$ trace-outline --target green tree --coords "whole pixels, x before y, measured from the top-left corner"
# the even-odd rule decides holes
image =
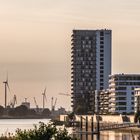
[[[64,128],[64,130],[59,130],[56,136],[55,136],[55,140],[74,140],[74,139],[69,136],[67,130]],[[75,140],[76,140],[76,139]]]
[[[76,140],[74,137],[74,139],[69,136],[67,131],[66,129],[62,130],[60,129],[58,130],[55,125],[54,125],[51,123],[47,124],[47,125],[41,122],[40,121],[39,126],[38,128],[35,124],[34,129],[30,130],[25,130],[23,131],[19,129],[16,131],[16,135],[14,139],[12,140],[51,140],[53,138],[55,140]]]
[[[71,122],[71,120],[75,120],[75,116],[74,112],[70,112],[72,113],[68,114],[68,118]]]
[[[9,137],[4,137],[6,136],[0,137],[0,140],[78,140],[75,138],[70,137],[66,129],[65,128],[63,129],[57,129],[55,125],[51,123],[47,124],[45,124],[41,122],[40,121],[39,126],[35,125],[34,124],[34,129],[27,130],[23,130],[19,129],[17,130],[15,136],[10,136],[9,134]]]
[[[134,116],[134,122],[137,123],[139,119],[140,115],[140,112],[136,112]]]

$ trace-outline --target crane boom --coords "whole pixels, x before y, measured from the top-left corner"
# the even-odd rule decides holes
[[[59,95],[70,96],[71,96],[71,94],[61,93],[59,93]]]
[[[53,111],[53,96],[51,99],[51,108]]]
[[[34,102],[37,110],[39,108],[35,97],[34,96]]]
[[[55,99],[54,108],[56,106],[57,98]]]
[[[16,103],[17,105],[17,98],[15,94],[10,104],[10,105],[13,109],[15,106]]]
[[[45,101],[47,103],[46,93],[46,89],[45,87],[43,94],[42,92],[43,98],[43,110],[45,107]]]

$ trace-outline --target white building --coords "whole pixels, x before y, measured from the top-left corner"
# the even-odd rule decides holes
[[[113,31],[109,30],[104,29],[106,30],[73,30],[72,39],[72,85],[71,83],[72,89],[72,101],[73,105],[72,106],[75,113],[86,114],[91,110],[90,103],[90,95],[94,90],[98,90],[107,89],[108,87],[108,77],[111,73],[111,50],[112,32]]]
[[[96,113],[100,112],[98,113],[103,115],[104,114],[109,114],[109,90],[107,89],[108,90],[104,90],[98,91],[96,89],[95,94],[95,98],[92,100],[96,100],[94,101],[95,103],[95,113]]]
[[[96,90],[100,90],[107,89],[108,87],[109,76],[111,73],[111,66],[112,60],[111,58],[112,54],[111,56],[112,48],[112,43],[111,45],[112,39],[112,35],[111,30],[106,30],[107,29],[103,30],[96,30]]]
[[[140,88],[135,88],[134,101],[134,105],[135,113],[140,112]]]
[[[113,114],[115,113],[120,114],[124,113],[128,114],[130,113],[134,113],[134,89],[138,87],[140,87],[140,74],[114,74],[109,76],[109,112]]]

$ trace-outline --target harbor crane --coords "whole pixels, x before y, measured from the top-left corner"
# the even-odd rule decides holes
[[[27,102],[27,98],[24,98],[24,101]]]
[[[43,100],[43,110],[45,107],[45,101],[47,103],[46,93],[46,89],[45,87],[43,94],[42,92]]]
[[[61,93],[59,93],[59,95],[70,96],[71,96],[71,94]]]
[[[37,111],[39,108],[39,107],[37,103],[36,98],[34,96],[34,101]]]
[[[54,111],[56,106],[57,98],[56,98],[54,103],[54,98],[52,96],[51,105],[52,111]]]
[[[14,96],[11,102],[10,101],[10,105],[13,109],[15,106],[16,103],[17,105],[17,98],[15,94]]]
[[[10,93],[10,89],[8,81],[8,75],[6,81],[3,82],[5,86],[5,108],[7,108],[7,87]]]

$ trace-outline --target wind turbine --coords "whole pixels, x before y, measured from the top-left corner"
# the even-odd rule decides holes
[[[9,90],[10,93],[10,90],[8,82],[8,74],[7,77],[6,81],[3,82],[5,86],[5,108],[7,108],[7,87]]]
[[[47,103],[46,93],[46,89],[45,87],[43,94],[42,92],[43,98],[43,110],[45,107],[45,100]]]

